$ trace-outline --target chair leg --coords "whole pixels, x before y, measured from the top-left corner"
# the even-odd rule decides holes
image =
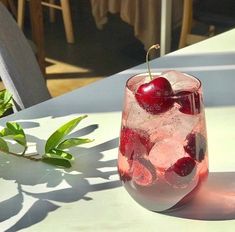
[[[45,76],[45,59],[44,40],[44,36],[43,17],[42,6],[40,1],[32,0],[30,0],[29,3],[30,17],[32,33],[32,38],[37,48],[37,54],[36,54],[39,65],[44,76]]]
[[[187,36],[190,32],[191,31],[191,27],[193,15],[193,5],[192,0],[184,0],[183,10],[182,25],[180,39],[179,44],[179,48],[182,48],[186,46],[187,44]]]
[[[53,23],[55,22],[55,9],[51,7],[49,7],[49,14],[50,22]],[[49,4],[55,5],[53,4],[55,4],[55,0],[49,0]]]
[[[23,29],[24,21],[25,5],[25,0],[18,0],[18,4],[17,15],[17,20],[18,26],[22,29]]]
[[[74,43],[74,35],[72,22],[71,13],[70,7],[69,0],[61,0],[61,5],[64,24],[65,30],[67,41],[69,43]]]

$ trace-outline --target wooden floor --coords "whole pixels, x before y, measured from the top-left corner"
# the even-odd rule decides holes
[[[87,85],[98,80],[103,79],[101,78],[83,78],[82,80],[76,79],[65,79],[67,80],[59,79],[46,81],[50,92],[53,97],[55,97],[63,94],[67,92],[69,92],[73,90]]]
[[[54,60],[47,58],[46,57],[46,61],[52,65],[48,66],[46,69],[47,81],[47,85],[50,92],[53,97],[55,97],[71,91],[78,88],[85,86],[93,82],[100,80],[105,77],[100,76],[84,77],[77,77],[71,78],[70,74],[79,73],[81,76],[83,72],[85,75],[89,70],[84,69],[80,67]]]
[[[68,74],[69,72],[73,72],[75,71],[80,73],[85,71],[78,67],[71,66],[71,65],[58,62],[55,62],[53,66],[47,67],[46,71],[48,76],[50,77],[52,75],[56,77],[52,79],[47,79],[47,85],[52,97],[55,97],[71,91],[78,88],[85,86],[91,83],[102,79],[103,77],[98,76],[78,78],[67,78],[63,78],[64,73]],[[2,82],[0,80],[0,90],[1,90],[5,88]]]

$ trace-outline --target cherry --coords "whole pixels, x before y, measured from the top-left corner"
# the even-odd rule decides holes
[[[130,161],[124,156],[120,154],[119,153],[118,162],[118,172],[121,180],[125,182],[131,180],[131,172],[130,174],[131,161]]]
[[[186,144],[184,147],[185,152],[186,152],[194,159],[200,162],[204,159],[207,147],[207,143],[206,139],[202,134],[198,133],[194,132],[196,133],[191,133],[187,135],[186,140]]]
[[[121,167],[118,166],[118,171],[120,179],[121,180],[124,182],[129,181],[132,179],[129,173],[121,168]]]
[[[196,164],[195,160],[190,157],[184,157],[179,159],[171,166],[171,167],[167,169],[165,173],[165,177],[168,183],[174,186],[179,187],[187,187],[188,185],[192,180],[195,175],[196,171]]]
[[[143,186],[148,186],[152,184],[157,177],[156,175],[156,171],[153,165],[150,161],[143,158],[139,158],[138,160],[134,160],[132,166],[133,173],[132,174],[132,180],[135,181],[136,184]]]
[[[166,111],[173,105],[173,100],[169,97],[173,95],[173,91],[170,83],[166,78],[162,77],[158,77],[147,83],[140,85],[135,94],[135,97],[140,106],[148,112],[152,114],[157,114],[162,113]]]
[[[180,176],[184,177],[185,176],[189,175],[193,170],[196,164],[196,162],[190,157],[185,157],[181,158],[171,167],[174,172]]]
[[[144,154],[145,153],[147,153],[148,154],[151,149],[153,145],[150,141],[149,135],[145,132],[141,130],[135,130],[127,127],[123,127],[120,134],[120,144],[119,148],[121,153],[129,159],[131,160]]]
[[[176,101],[180,106],[180,107],[179,111],[186,114],[194,115],[200,113],[201,109],[200,111],[201,106],[200,101],[200,97],[199,93],[187,91],[181,91],[175,94],[175,95],[179,97]]]

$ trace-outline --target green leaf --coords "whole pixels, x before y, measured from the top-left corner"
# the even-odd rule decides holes
[[[13,107],[13,104],[9,102],[8,103],[3,105],[4,106],[0,108],[3,109],[3,107],[5,111]]]
[[[57,147],[57,149],[58,149],[62,150],[67,149],[71,147],[76,146],[83,144],[92,142],[93,140],[86,138],[71,138],[67,139],[61,142]]]
[[[0,106],[0,117],[3,116],[4,112],[6,111],[5,107]]]
[[[10,138],[14,140],[21,145],[25,147],[26,147],[26,137],[24,131],[20,125],[18,123],[14,122],[7,122],[6,124],[6,128],[5,128],[0,131],[0,135],[1,137],[5,137]]]
[[[4,93],[5,93],[4,96],[3,100],[5,105],[7,105],[12,99],[12,95],[9,91],[5,90]]]
[[[52,149],[56,148],[57,145],[62,141],[64,137],[70,133],[78,124],[81,120],[87,117],[87,115],[86,115],[79,117],[68,122],[55,131],[48,139],[45,146],[45,153],[49,153]]]
[[[11,101],[12,99],[12,94],[10,94],[7,90],[4,90],[0,91],[0,117],[9,109],[13,107],[11,106],[13,106]]]
[[[0,104],[0,117],[1,115],[2,114],[9,109],[12,108],[13,104],[12,106],[12,103],[9,103],[5,104]]]
[[[0,137],[0,150],[4,152],[9,152],[9,148],[7,142]]]
[[[70,161],[66,160],[67,159],[53,158],[43,157],[42,160],[43,162],[53,165],[60,167],[69,168],[71,167],[71,165]]]
[[[0,137],[5,137],[10,135],[11,133],[9,129],[7,128],[3,128],[0,132]]]
[[[69,153],[58,149],[54,149],[52,150],[48,153],[45,154],[44,157],[51,158],[56,158],[65,159],[71,161],[75,160],[74,159],[73,155],[72,155]]]
[[[10,92],[5,89],[3,90],[1,90],[0,93],[0,103],[7,104],[12,98],[12,94]]]

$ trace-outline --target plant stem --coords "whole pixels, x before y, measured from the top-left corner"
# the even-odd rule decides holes
[[[28,149],[28,145],[27,147],[26,145],[21,155],[24,156],[27,149]]]
[[[41,158],[36,158],[31,156],[27,156],[26,157],[25,152],[27,148],[26,148],[23,153],[25,154],[19,154],[8,151],[8,152],[5,151],[0,149],[0,152],[2,152],[6,154],[12,155],[18,157],[23,157],[23,158],[35,161],[40,161],[43,159]]]
[[[152,45],[148,50],[146,56],[146,61],[149,75],[150,79],[150,80],[154,80],[153,79],[150,68],[149,61],[149,54],[152,49],[154,49],[158,50],[160,47],[160,45],[158,44],[154,44],[156,45]]]

